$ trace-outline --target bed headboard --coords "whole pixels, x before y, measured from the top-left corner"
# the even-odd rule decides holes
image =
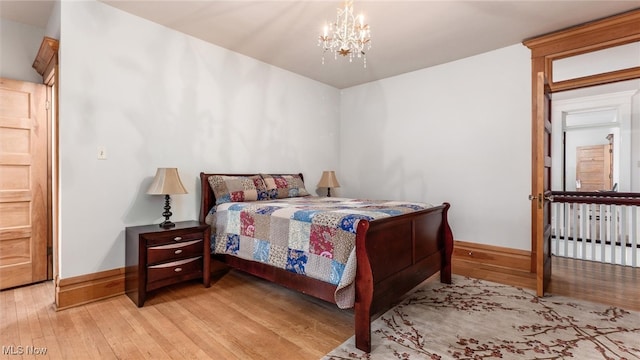
[[[201,204],[199,216],[199,222],[204,223],[206,217],[210,209],[214,206],[216,201],[215,196],[208,181],[209,176],[215,175],[238,176],[246,176],[259,175],[259,173],[249,174],[234,174],[214,173],[210,173],[200,172],[201,192]],[[269,174],[272,175],[299,175],[304,182],[304,180],[302,173],[292,174],[286,174]]]

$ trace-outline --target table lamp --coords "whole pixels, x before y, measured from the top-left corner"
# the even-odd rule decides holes
[[[161,214],[165,217],[165,221],[160,224],[160,227],[167,228],[171,228],[175,226],[175,224],[169,220],[172,214],[170,210],[170,195],[179,194],[188,194],[180,179],[177,168],[158,168],[153,181],[146,194],[159,195],[165,195],[165,201],[164,212]]]
[[[327,197],[328,197],[332,196],[330,192],[331,188],[336,188],[341,186],[338,182],[334,171],[323,171],[321,178],[317,186],[320,187],[326,187],[327,189]]]

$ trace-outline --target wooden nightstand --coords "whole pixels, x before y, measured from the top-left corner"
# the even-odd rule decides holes
[[[158,225],[151,225],[127,227],[125,231],[126,241],[126,260],[125,289],[127,294],[139,308],[143,306],[148,292],[172,284],[193,279],[202,278],[205,287],[210,287],[210,226],[196,221],[187,221],[183,222],[177,222],[175,227],[166,230]]]

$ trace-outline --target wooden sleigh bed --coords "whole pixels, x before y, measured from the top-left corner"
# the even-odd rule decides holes
[[[395,305],[402,296],[419,284],[439,271],[441,283],[451,283],[451,258],[453,250],[453,235],[447,220],[448,202],[427,209],[370,221],[364,220],[358,221],[355,233],[355,253],[356,257],[354,309],[356,348],[369,353],[371,349],[371,324],[373,317]],[[212,260],[220,261],[231,267],[312,296],[335,304],[336,285],[299,274],[258,261],[248,260],[228,254],[212,254]],[[200,176],[201,184],[201,209],[199,217],[200,222],[205,222],[208,213],[216,203],[215,195],[209,182],[209,176],[251,176],[257,174],[214,174],[201,172]],[[293,174],[301,179],[303,174]],[[216,230],[212,229],[212,238]]]

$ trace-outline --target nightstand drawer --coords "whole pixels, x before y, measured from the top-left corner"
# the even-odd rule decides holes
[[[142,236],[147,241],[147,246],[151,246],[182,242],[186,241],[195,240],[203,240],[203,232],[187,232],[181,233],[176,231],[174,232],[169,232],[166,234],[152,234],[151,236],[143,235]]]
[[[178,277],[194,273],[202,273],[202,256],[171,262],[157,265],[149,266],[147,270],[148,282],[149,283],[173,277]]]
[[[175,260],[197,256],[202,256],[203,252],[203,240],[201,239],[156,246],[148,247],[147,252],[147,263],[151,265],[165,261]]]

